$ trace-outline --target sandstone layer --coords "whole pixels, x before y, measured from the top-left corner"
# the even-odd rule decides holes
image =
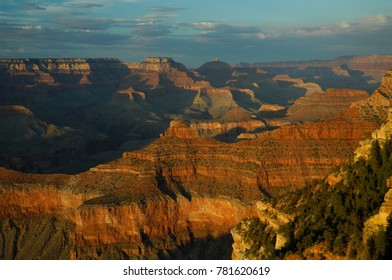
[[[232,68],[223,65],[236,87],[214,88],[214,83],[227,82],[226,77],[214,80],[211,72],[207,82],[169,58],[149,58],[138,64],[125,64],[115,60],[69,60],[64,67],[58,59],[58,66],[46,66],[50,63],[23,60],[21,65],[9,67],[13,61],[7,61],[7,71],[3,75],[8,93],[19,92],[18,79],[24,80],[24,107],[5,107],[3,116],[32,119],[33,115],[42,119],[42,128],[54,134],[63,131],[50,126],[52,120],[63,124],[63,129],[76,120],[85,121],[76,125],[79,138],[61,138],[59,142],[53,141],[52,145],[61,148],[52,152],[61,158],[70,152],[63,148],[72,145],[84,148],[84,153],[101,151],[98,144],[109,136],[113,144],[122,144],[129,139],[145,140],[162,133],[161,137],[149,145],[137,150],[124,152],[120,158],[104,162],[76,175],[50,175],[26,174],[4,169],[0,169],[0,231],[1,258],[73,258],[77,259],[120,258],[200,258],[199,246],[227,241],[227,236],[234,225],[243,219],[257,215],[255,203],[264,197],[271,196],[302,186],[313,179],[326,175],[331,168],[348,161],[358,142],[377,127],[377,122],[361,117],[359,107],[355,107],[350,113],[318,122],[301,125],[289,125],[273,131],[258,133],[274,121],[264,121],[256,115],[260,108],[280,109],[261,101],[260,92],[245,87],[250,80],[240,81],[241,77],[261,77],[267,81],[271,75],[251,70],[232,72]],[[212,138],[232,131],[253,133],[249,140],[232,143],[225,143]],[[76,141],[89,133],[92,126],[98,139],[81,144]],[[276,86],[279,81],[270,81],[270,85],[260,83],[260,89]],[[35,111],[42,104],[51,105],[49,111]],[[45,80],[38,81],[39,71],[45,72]],[[70,107],[62,107],[68,99]],[[304,94],[304,88],[295,93]],[[31,63],[32,70],[25,74]],[[196,116],[197,121],[186,119]],[[76,147],[74,153],[82,154]],[[87,61],[90,68],[83,66]],[[113,67],[104,68],[107,63]]]
[[[113,165],[109,170],[101,168],[76,176],[57,175],[53,176],[37,175],[26,175],[13,171],[1,170],[1,207],[0,217],[2,234],[0,240],[3,249],[14,243],[16,247],[12,254],[4,250],[0,252],[2,258],[27,258],[32,259],[50,257],[35,250],[29,254],[24,251],[44,236],[37,234],[33,236],[36,226],[29,228],[28,219],[39,222],[44,226],[46,217],[51,217],[46,223],[57,220],[59,224],[53,227],[46,236],[52,243],[53,249],[58,250],[58,256],[65,258],[85,259],[90,258],[169,258],[174,256],[178,248],[200,239],[212,238],[218,239],[223,236],[240,220],[256,214],[251,206],[223,196],[211,198],[196,195],[192,197],[184,196],[177,189],[173,194],[163,186],[157,180],[167,180],[156,178],[146,171],[142,174]],[[58,228],[65,235],[60,241],[56,238]],[[64,223],[71,225],[67,228],[63,228]],[[23,235],[32,239],[25,241]]]
[[[348,109],[353,102],[366,99],[368,95],[367,91],[348,89],[327,89],[325,93],[316,92],[308,96],[302,97],[295,101],[293,105],[288,108],[287,112],[288,120],[304,122],[314,121],[333,116],[342,113]]]
[[[377,167],[369,165],[373,163],[361,161],[363,158],[368,159],[372,153],[376,153],[372,145],[377,140],[382,148],[391,138],[392,110],[387,105],[392,91],[391,84],[391,76],[389,72],[384,76],[381,87],[376,90],[372,96],[355,104],[345,113],[323,121],[324,124],[329,122],[337,124],[333,132],[347,134],[336,127],[344,127],[343,123],[338,122],[344,120],[355,120],[360,125],[359,119],[377,127],[374,115],[384,120],[385,111],[389,110],[389,115],[381,127],[373,132],[371,138],[361,142],[361,146],[355,150],[354,162],[331,173],[323,180],[315,182],[299,192],[293,192],[272,203],[261,201],[257,203],[259,218],[264,224],[255,223],[248,219],[244,220],[232,230],[234,242],[233,247],[233,258],[248,259],[272,257],[287,258],[301,258],[310,259],[319,258],[334,259],[357,258],[361,259],[372,257],[379,248],[386,248],[388,242],[386,237],[382,238],[388,223],[387,218],[392,214],[391,199],[391,178],[386,180],[387,189],[382,203],[375,193],[384,194],[384,185],[379,182],[385,179],[385,174],[389,174],[389,159],[382,159],[382,163]],[[371,211],[367,210],[366,217],[354,226],[357,230],[348,229],[351,222],[357,221],[351,217],[357,215],[365,215],[359,199],[378,201]],[[340,231],[341,235],[355,236],[352,240],[344,242],[342,247],[339,243],[331,245],[325,232],[330,231]],[[290,238],[292,243],[288,248],[285,255],[274,252],[269,256],[266,250],[265,240],[260,241],[260,236],[269,237],[267,241],[274,242],[276,248],[284,248]],[[330,214],[328,207],[334,207],[333,217],[338,216],[341,209],[343,218],[346,214],[348,219],[332,226]],[[291,132],[289,137],[297,137],[305,134],[310,139],[316,135],[321,136],[328,130],[316,134],[303,131],[299,134]],[[363,113],[363,103],[370,109],[375,109],[374,114],[368,115]],[[343,207],[341,194],[356,201],[349,203],[347,199]],[[261,134],[260,136],[273,135],[276,131]],[[302,128],[316,125],[312,124],[296,126]],[[374,247],[370,244],[370,236],[375,243]],[[388,155],[387,147],[382,152]],[[327,202],[327,208],[320,207]],[[297,222],[290,224],[291,219]],[[275,130],[280,132],[286,128]],[[370,214],[378,210],[376,215]],[[331,238],[335,242],[339,238]],[[293,213],[297,217],[290,217]],[[338,228],[345,223],[345,227]],[[374,160],[377,155],[372,155]],[[272,230],[272,235],[267,231]],[[296,235],[301,236],[296,240]],[[373,175],[375,179],[369,179]],[[305,233],[305,237],[300,234]]]

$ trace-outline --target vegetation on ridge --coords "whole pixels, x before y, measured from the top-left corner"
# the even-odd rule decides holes
[[[289,240],[288,245],[273,255],[264,253],[263,258],[286,258],[295,255],[306,258],[325,258],[326,253],[337,258],[362,259],[391,259],[392,247],[392,216],[389,217],[386,231],[382,230],[370,237],[365,243],[363,239],[364,222],[378,212],[387,190],[386,182],[392,175],[392,140],[388,140],[381,146],[377,140],[372,143],[371,153],[368,160],[362,159],[348,164],[335,171],[333,175],[342,178],[335,184],[329,184],[327,179],[321,180],[315,180],[304,188],[286,194],[271,201],[275,208],[286,213],[295,213],[294,220],[278,230]],[[264,224],[251,223],[248,234],[253,236],[254,240],[253,245],[266,247],[268,243],[274,243],[274,237],[267,242],[264,237],[270,236],[270,232]],[[261,245],[260,241],[265,241]],[[311,250],[317,247],[317,250]]]

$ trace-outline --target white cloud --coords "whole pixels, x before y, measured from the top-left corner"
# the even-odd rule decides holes
[[[256,37],[261,40],[263,40],[267,38],[268,37],[264,34],[260,32],[256,34]]]
[[[304,37],[312,37],[331,36],[349,34],[356,34],[372,30],[378,30],[385,27],[389,25],[392,27],[392,17],[388,15],[376,15],[374,16],[363,17],[356,20],[350,21],[352,22],[344,21],[323,25],[305,26],[289,29],[287,30],[274,32],[275,37],[293,36]]]
[[[28,30],[41,30],[42,28],[42,26],[41,25],[37,25],[35,26],[22,26],[18,27],[21,29]]]
[[[344,21],[343,22],[337,23],[337,27],[339,27],[341,29],[349,29],[351,26],[348,22]]]
[[[217,25],[217,23],[216,22],[208,21],[203,21],[199,22],[196,22],[192,24],[192,27],[196,29],[208,30],[212,30],[216,29]]]
[[[376,27],[383,26],[387,25],[391,17],[392,16],[382,15],[377,15],[373,16],[363,17],[361,21],[363,25],[370,27]]]

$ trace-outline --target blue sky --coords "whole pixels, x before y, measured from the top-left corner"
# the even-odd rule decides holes
[[[386,0],[239,0],[226,0],[222,1],[204,0],[195,1],[177,0],[113,0],[109,1],[99,0],[49,0],[45,1],[23,0],[0,0],[0,57],[116,57],[126,61],[139,61],[148,56],[170,56],[189,66],[196,66],[217,56],[230,63],[285,60],[328,59],[343,55],[360,54],[392,54],[392,0]]]

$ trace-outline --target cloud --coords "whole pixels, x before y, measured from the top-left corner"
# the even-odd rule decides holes
[[[391,21],[391,16],[387,15],[381,15],[383,14],[379,15],[363,17],[361,21],[363,26],[366,26],[371,28],[384,26],[390,23]]]
[[[386,26],[392,27],[392,17],[388,15],[376,15],[374,16],[369,16],[360,18],[351,22],[345,21],[334,23],[322,25],[318,25],[299,27],[290,29],[283,31],[278,31],[274,33],[274,37],[287,36],[310,37],[333,36],[343,35],[344,34],[349,35],[361,33],[372,30],[378,30]]]
[[[42,28],[42,26],[41,25],[37,25],[35,26],[22,26],[18,27],[18,28],[26,30],[41,30]]]
[[[71,3],[70,6],[77,8],[87,8],[85,9],[92,8],[100,8],[104,6],[103,4],[91,3]]]
[[[155,7],[148,7],[147,10],[154,12],[164,13],[169,12],[174,12],[179,11],[186,10],[186,8],[176,7],[166,7],[159,6]]]
[[[89,0],[13,1],[3,0],[0,4],[0,54],[6,56],[64,56],[117,56],[125,60],[141,60],[143,56],[157,55],[180,57],[184,63],[194,64],[217,56],[230,62],[315,58],[327,58],[347,54],[382,53],[390,52],[392,41],[392,19],[390,15],[377,15],[319,25],[292,26],[284,28],[273,27],[255,23],[247,25],[234,23],[230,21],[221,21],[202,15],[194,21],[179,17],[181,11],[187,8],[171,6],[150,6],[141,0],[115,0],[111,1],[99,0],[95,1]],[[111,13],[120,8],[131,10],[135,7],[135,12],[122,16],[106,13],[106,6]],[[17,50],[24,49],[23,53]]]
[[[46,9],[47,8],[37,5],[39,4],[33,3],[28,3],[25,5],[25,9],[31,11],[45,11]]]
[[[191,26],[196,29],[205,30],[216,30],[218,23],[211,21],[203,21],[199,22],[193,22]]]
[[[247,25],[233,25],[225,23],[220,22],[208,21],[204,21],[200,22],[195,22],[189,25],[188,26],[200,32],[193,37],[198,41],[208,43],[206,42],[225,43],[236,42],[240,43],[241,41],[245,45],[249,45],[249,41],[259,40],[263,40],[268,37],[265,33],[261,28],[257,26]]]
[[[115,26],[119,27],[120,26],[126,27],[127,25],[137,23],[137,21],[132,19],[114,18],[115,19],[109,18],[98,18],[76,17],[72,18],[61,18],[54,20],[49,21],[49,23],[54,24],[60,27],[83,30],[93,30],[97,31],[99,30],[104,31],[102,30],[107,30]]]
[[[267,38],[268,37],[264,34],[260,32],[256,34],[256,37],[261,40],[263,40]]]
[[[149,22],[147,23],[140,23],[131,27],[133,37],[136,39],[150,39],[154,37],[161,37],[170,35],[172,33],[172,29],[170,25],[161,24],[157,24],[153,22]]]
[[[23,47],[27,50],[33,48],[41,49],[41,51],[58,48],[66,48],[72,46],[97,46],[112,45],[128,43],[131,36],[125,35],[112,34],[98,31],[66,30],[55,28],[51,28],[39,26],[18,26],[0,25],[0,43],[7,49],[15,48],[16,49]]]

